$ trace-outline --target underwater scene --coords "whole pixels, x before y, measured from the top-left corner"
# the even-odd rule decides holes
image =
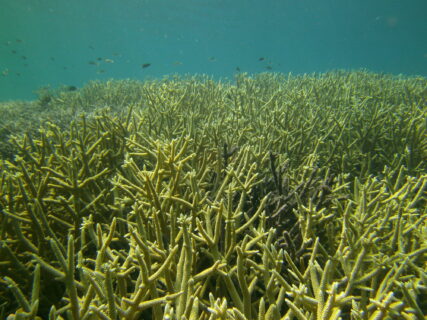
[[[427,25],[425,0],[279,0],[86,0],[0,0],[0,299],[0,320],[333,320],[427,319]]]

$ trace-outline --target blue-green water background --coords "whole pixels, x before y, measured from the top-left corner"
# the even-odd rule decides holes
[[[300,73],[324,72],[335,69],[366,69],[376,72],[427,76],[427,0],[196,0],[0,0],[0,100],[34,98],[34,91],[43,86],[57,87],[63,85],[81,86],[90,80],[116,78],[151,79],[170,74],[208,74],[216,78],[232,78],[235,72],[255,73],[269,71]],[[143,69],[142,64],[151,64]]]

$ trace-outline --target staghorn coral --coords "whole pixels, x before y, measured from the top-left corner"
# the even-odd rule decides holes
[[[402,79],[359,72],[327,74],[297,77],[263,74],[252,78],[239,74],[235,85],[215,82],[206,78],[170,79],[144,83],[125,81],[95,82],[78,91],[60,93],[52,97],[48,107],[68,114],[72,108],[72,121],[47,122],[36,132],[21,135],[18,129],[9,137],[14,157],[2,160],[0,182],[0,256],[5,257],[0,265],[0,317],[11,319],[231,319],[423,319],[425,315],[427,248],[426,202],[427,182],[426,172],[425,79]],[[90,106],[109,107],[91,110]]]

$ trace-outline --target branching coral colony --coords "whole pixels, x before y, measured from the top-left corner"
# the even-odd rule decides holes
[[[22,127],[10,125],[17,119],[11,104],[1,106],[5,141],[0,180],[0,319],[237,319],[425,319],[427,312],[427,165],[427,81],[423,78],[396,78],[359,71],[294,77],[274,74],[238,75],[235,84],[217,83],[205,77],[173,78],[151,82],[116,81],[91,83],[79,91],[61,92],[51,98],[47,111],[39,116],[40,129],[25,127],[26,119],[21,119]],[[20,103],[19,110],[31,112],[33,106]]]

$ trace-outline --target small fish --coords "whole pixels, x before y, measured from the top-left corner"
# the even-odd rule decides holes
[[[145,63],[140,66],[144,69],[147,68],[151,66],[151,63]]]
[[[17,51],[15,50],[11,50],[12,55],[13,54],[17,54]]]
[[[103,60],[107,63],[114,63],[114,60],[106,58],[106,59]]]
[[[21,56],[21,59],[26,60],[28,58],[25,56]]]
[[[215,62],[217,59],[213,56],[212,56],[207,59],[211,62]]]
[[[95,60],[100,61],[102,61],[103,58],[101,57],[99,57]]]
[[[241,70],[240,67],[237,66],[235,70],[238,72],[242,71]]]
[[[264,69],[271,70],[273,69],[272,66],[268,65],[264,67],[266,68]]]
[[[98,63],[94,61],[89,61],[88,64],[93,65],[98,65]]]
[[[97,74],[101,74],[105,73],[105,70],[103,69],[99,69],[101,70],[97,70],[96,74],[97,72]]]
[[[173,65],[178,66],[178,65],[182,65],[183,63],[180,61],[177,61],[173,62]]]
[[[260,61],[264,61],[266,59],[263,57],[261,57],[257,60]]]
[[[23,41],[20,39],[16,39],[17,44],[18,43],[22,43]]]
[[[3,76],[8,76],[9,72],[9,68],[8,70],[7,68],[3,70],[2,73]]]
[[[67,85],[65,89],[68,91],[76,91],[77,89],[77,87],[72,85],[69,85],[68,87]]]

